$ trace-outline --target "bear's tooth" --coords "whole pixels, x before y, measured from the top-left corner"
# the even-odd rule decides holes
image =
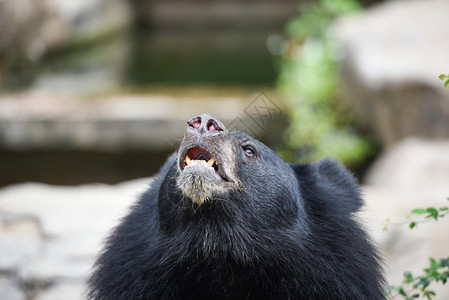
[[[203,166],[207,167],[208,166],[205,160],[191,160],[190,165],[193,166]]]
[[[215,162],[215,158],[213,157],[211,158],[207,161],[207,165],[210,167],[212,167]]]
[[[186,154],[185,161],[187,166],[191,164],[191,160],[189,156],[187,155]]]

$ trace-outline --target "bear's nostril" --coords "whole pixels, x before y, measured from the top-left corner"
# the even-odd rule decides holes
[[[201,123],[201,117],[197,117],[192,119],[187,122],[189,126],[195,129],[198,129],[200,127]]]
[[[219,126],[217,124],[214,120],[209,120],[207,123],[206,127],[208,131],[216,131],[220,130]]]

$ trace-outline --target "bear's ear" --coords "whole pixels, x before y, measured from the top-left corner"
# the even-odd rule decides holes
[[[357,182],[352,174],[342,165],[333,159],[325,158],[324,160],[309,164],[290,165],[295,173],[299,183],[302,197],[306,203],[308,202],[312,205],[318,205],[322,208],[327,208],[332,210],[336,213],[345,214],[351,213],[357,211],[363,204],[360,195],[360,191]]]

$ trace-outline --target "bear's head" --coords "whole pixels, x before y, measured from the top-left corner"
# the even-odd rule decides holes
[[[196,217],[203,219],[213,218],[217,222],[224,220],[227,225],[231,223],[250,223],[245,229],[255,228],[259,229],[269,227],[273,228],[294,223],[303,223],[305,229],[306,216],[303,206],[297,178],[291,166],[283,160],[264,144],[244,133],[228,130],[218,119],[206,114],[192,117],[187,123],[183,139],[177,153],[177,161],[171,168],[162,184],[159,199],[159,212],[162,220],[169,219],[168,227],[184,224]],[[186,221],[174,222],[174,215]]]

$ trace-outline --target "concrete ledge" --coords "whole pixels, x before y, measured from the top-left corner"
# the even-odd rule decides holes
[[[80,100],[61,95],[53,95],[46,93],[25,93],[20,95],[4,96],[0,99],[0,149],[24,151],[37,150],[90,150],[113,151],[152,150],[157,151],[168,148],[178,141],[182,136],[186,120],[197,114],[208,113],[214,115],[227,125],[238,116],[243,114],[252,97],[246,99],[235,97],[220,97],[199,99],[191,98],[176,98],[160,96],[145,96],[125,95],[93,100]]]

